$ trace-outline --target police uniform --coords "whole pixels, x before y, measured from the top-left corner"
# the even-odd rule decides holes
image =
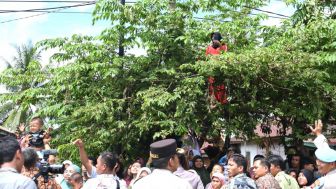
[[[155,169],[151,174],[139,180],[133,185],[132,189],[159,189],[157,188],[164,189],[192,189],[191,185],[186,181],[180,178],[173,174],[170,170],[166,169]],[[155,161],[159,160],[163,158],[168,158],[176,154],[176,149],[177,147],[175,139],[166,139],[159,141],[155,142],[150,145],[150,155],[153,161],[154,166],[155,165]]]

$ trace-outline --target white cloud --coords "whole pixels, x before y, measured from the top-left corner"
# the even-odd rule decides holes
[[[8,44],[4,44],[0,43],[1,54],[0,55],[0,71],[4,70],[6,68],[6,64],[5,63],[3,59],[2,61],[2,58],[6,60],[7,61],[11,61],[11,56],[5,56],[8,55],[13,55],[15,54],[15,50],[12,46]]]

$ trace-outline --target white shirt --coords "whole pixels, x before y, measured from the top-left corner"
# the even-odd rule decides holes
[[[115,176],[111,174],[101,174],[99,175],[98,175],[94,178],[89,179],[84,185],[82,189],[116,189],[117,187],[117,180]],[[123,182],[119,181],[118,180],[120,189],[126,189],[126,184]]]
[[[16,169],[12,168],[1,168],[0,171],[0,189],[35,189],[37,188],[35,183],[34,183],[32,179],[29,178],[18,173]]]
[[[324,185],[323,189],[335,189],[336,187],[336,181],[335,183],[336,175],[336,170],[334,170],[330,172],[325,175],[324,180]]]
[[[178,177],[171,172],[171,171],[163,169],[155,169],[151,174],[139,180],[133,185],[132,189],[192,189],[192,186],[186,181]]]
[[[117,187],[117,183],[113,175],[111,174],[100,174],[102,175],[97,175],[97,177],[89,179],[85,184],[84,183],[83,189],[116,189]]]
[[[328,141],[324,135],[322,134],[318,135],[314,140],[314,143],[317,148],[329,148]]]

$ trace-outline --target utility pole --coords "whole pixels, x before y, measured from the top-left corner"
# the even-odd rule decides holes
[[[123,40],[124,42],[124,35],[123,31],[120,31],[119,42],[119,56],[124,56],[125,52],[124,51]],[[125,0],[120,0],[121,5],[125,6]],[[120,23],[123,27],[124,23],[122,20],[121,21],[120,19]]]

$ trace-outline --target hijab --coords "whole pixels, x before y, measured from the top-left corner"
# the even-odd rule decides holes
[[[215,172],[211,178],[212,180],[214,177],[219,179],[221,183],[221,185],[222,187],[225,183],[225,179],[223,174],[216,172]],[[213,187],[211,183],[208,189],[213,189]]]
[[[192,161],[193,163],[193,168],[197,173],[200,177],[204,186],[205,186],[209,183],[211,182],[210,175],[209,173],[204,166],[204,163],[203,158],[200,156],[198,155],[194,157]],[[200,168],[195,167],[195,161],[198,159],[202,160],[203,164],[203,166]]]
[[[302,173],[303,173],[303,174],[306,178],[307,179],[307,183],[306,186],[310,186],[315,181],[314,174],[313,172],[307,169],[303,169],[299,172]]]

